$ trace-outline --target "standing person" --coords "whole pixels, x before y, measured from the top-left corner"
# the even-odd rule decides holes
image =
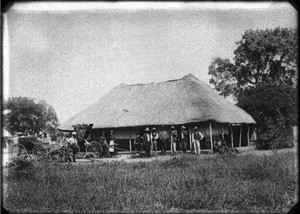
[[[134,143],[134,147],[136,152],[138,152],[140,157],[142,156],[143,150],[143,139],[140,135],[138,131],[136,134],[136,137]]]
[[[77,153],[77,147],[78,143],[77,139],[77,135],[75,131],[74,132],[73,130],[72,135],[68,140],[69,145],[70,143],[70,147],[72,151],[73,162],[76,162],[75,157],[75,156]]]
[[[155,156],[157,156],[157,142],[159,138],[157,131],[156,133],[156,128],[153,128],[152,131],[152,141],[153,149],[155,152]]]
[[[162,155],[166,155],[166,151],[167,143],[169,139],[169,135],[167,131],[166,131],[164,126],[162,126],[162,131],[159,132],[159,140],[161,143],[161,149]]]
[[[177,154],[176,147],[177,135],[177,131],[173,125],[171,128],[171,155],[173,155]]]
[[[105,136],[105,131],[102,131],[101,135],[99,139],[99,142],[103,149],[103,155],[104,157],[108,157],[109,155],[109,148],[106,137]]]
[[[183,153],[186,153],[186,148],[188,137],[188,133],[185,127],[186,126],[182,126],[181,128],[180,135],[180,148]]]
[[[146,157],[150,158],[150,149],[151,145],[150,132],[148,126],[145,130],[145,134],[143,136],[143,142],[145,146],[145,153]]]
[[[197,126],[195,126],[194,131],[194,144],[195,154],[201,155],[200,154],[200,142],[203,138],[203,134],[199,131]]]
[[[117,153],[115,149],[116,142],[116,138],[115,138],[113,130],[110,131],[109,142],[109,149],[110,155],[111,157],[117,155]]]

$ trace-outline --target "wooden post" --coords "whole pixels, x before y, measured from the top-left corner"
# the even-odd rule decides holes
[[[131,129],[129,127],[130,136],[129,143],[130,153],[132,151],[131,138]]]
[[[190,148],[191,150],[192,146],[192,129],[190,125],[189,128],[189,137],[190,143],[189,141]]]
[[[233,135],[232,124],[230,125],[231,129],[231,142],[232,148],[234,148],[233,139]]]
[[[211,120],[209,123],[210,137],[211,145],[211,149],[213,152],[213,142],[212,131]]]
[[[250,146],[249,141],[249,124],[247,127],[247,146],[249,147]]]
[[[239,147],[241,147],[241,143],[242,135],[242,124],[240,124],[240,134],[239,143]]]
[[[223,123],[222,126],[222,137],[224,140],[224,132]]]

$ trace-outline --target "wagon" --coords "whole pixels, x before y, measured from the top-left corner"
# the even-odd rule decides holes
[[[96,157],[101,157],[102,154],[104,149],[103,148],[101,144],[95,139],[90,139],[88,140],[87,138],[89,135],[93,125],[92,124],[88,125],[84,124],[79,124],[74,126],[74,130],[69,130],[67,131],[71,132],[75,131],[77,134],[78,145],[77,146],[77,158],[86,157],[93,157],[98,158]],[[59,130],[59,129],[57,130],[62,131],[64,130]]]
[[[57,143],[57,142],[43,141],[39,139],[35,136],[22,136],[18,139],[18,143],[11,143],[10,146],[9,152],[12,159],[19,157],[24,159],[41,160],[52,160],[57,154],[60,158],[70,152],[67,147],[67,146],[62,144],[62,142]]]

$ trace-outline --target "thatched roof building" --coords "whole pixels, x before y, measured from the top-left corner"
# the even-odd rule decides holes
[[[255,122],[252,117],[243,110],[225,99],[219,95],[205,83],[201,81],[191,74],[189,74],[180,79],[155,83],[126,85],[122,84],[114,88],[97,102],[93,105],[74,116],[61,125],[59,129],[72,129],[72,125],[84,123],[87,124],[93,124],[93,128],[105,128],[128,127],[156,125],[169,125],[184,124],[194,122],[209,121],[213,121],[221,123],[245,123],[250,124]]]
[[[194,124],[196,123],[209,122],[223,124],[254,124],[255,122],[252,117],[243,110],[225,99],[219,95],[205,83],[201,81],[191,74],[189,74],[180,79],[173,80],[155,83],[126,85],[122,84],[114,88],[107,94],[101,98],[93,105],[79,113],[60,125],[59,130],[73,130],[72,126],[76,124],[93,124],[93,129],[136,127],[168,125]]]

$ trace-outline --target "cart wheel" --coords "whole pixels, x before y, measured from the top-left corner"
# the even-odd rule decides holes
[[[16,158],[30,159],[30,157],[26,150],[24,146],[20,144],[15,144],[11,146],[10,151],[10,159],[12,160]]]
[[[35,160],[39,161],[43,161],[47,160],[48,156],[48,152],[46,148],[41,145],[35,145],[32,151],[32,159]]]
[[[96,141],[92,141],[90,144],[90,145],[87,146],[87,154],[92,156],[95,157],[100,157],[103,151],[103,149],[101,145],[97,142]]]

